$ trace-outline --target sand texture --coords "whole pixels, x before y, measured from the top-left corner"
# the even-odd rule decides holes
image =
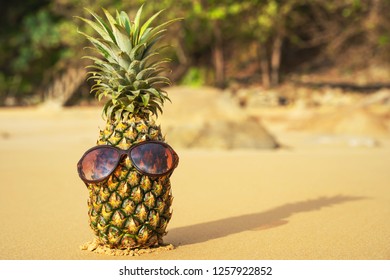
[[[330,132],[317,128],[321,125],[316,121],[313,131],[307,131],[307,120],[314,116],[292,109],[264,112],[262,122],[283,147],[278,149],[233,148],[226,147],[209,149],[183,146],[176,149],[180,156],[180,164],[171,177],[173,196],[173,215],[163,242],[171,245],[163,250],[130,253],[125,256],[101,254],[88,250],[88,243],[81,251],[80,246],[94,239],[88,224],[87,205],[88,192],[76,171],[76,164],[83,152],[95,144],[99,128],[105,124],[100,116],[101,108],[74,108],[59,110],[37,108],[25,109],[0,109],[0,226],[0,259],[232,259],[390,259],[390,143],[388,134],[377,132],[384,127],[375,126],[373,136],[348,130],[346,134]],[[175,126],[174,120],[166,118],[162,124],[163,131]],[[366,119],[368,113],[352,115]],[[298,126],[306,128],[299,131],[291,129]],[[183,125],[184,121],[180,118],[177,125]]]
[[[171,243],[153,247],[141,248],[130,249],[132,248],[124,249],[120,249],[110,248],[101,243],[95,237],[93,240],[86,243],[80,246],[80,249],[95,253],[100,254],[111,256],[139,256],[145,254],[157,254],[160,252],[172,250],[175,248]]]

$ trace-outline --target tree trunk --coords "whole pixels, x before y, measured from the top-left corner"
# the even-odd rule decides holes
[[[269,88],[271,84],[271,80],[269,67],[269,63],[266,46],[265,44],[261,44],[259,47],[259,59],[261,71],[262,80],[262,84],[265,89]]]
[[[279,85],[280,79],[280,75],[279,77],[280,71],[281,55],[282,49],[283,37],[281,33],[278,33],[273,43],[271,58],[271,86],[275,86]]]
[[[213,50],[213,58],[215,73],[215,82],[217,87],[223,88],[225,84],[224,66],[224,62],[223,47],[221,30],[218,22],[217,20],[214,24],[214,30],[215,42]]]
[[[178,60],[179,64],[169,76],[172,81],[174,82],[179,80],[184,77],[184,76],[187,72],[191,64],[190,57],[186,52],[184,47],[184,39],[182,33],[177,27],[174,31],[176,34],[180,34],[176,37],[176,53]]]
[[[382,4],[383,1],[379,0],[372,0],[370,4],[370,9],[369,13],[363,22],[364,27],[367,35],[370,42],[375,44],[377,41],[379,36],[378,31],[379,31],[378,26],[381,26],[381,11],[383,14],[383,9],[386,4]]]

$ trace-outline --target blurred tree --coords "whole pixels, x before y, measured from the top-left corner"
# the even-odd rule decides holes
[[[50,1],[25,1],[15,0],[2,3],[2,11],[3,15],[0,19],[2,27],[0,34],[0,105],[4,102],[7,96],[12,96],[20,100],[26,94],[31,94],[35,85],[42,79],[42,70],[48,67],[60,58],[59,40],[55,25],[56,17],[51,14],[46,10]]]
[[[131,1],[115,0],[15,0],[2,3],[0,22],[3,26],[0,30],[0,104],[3,104],[7,97],[15,97],[18,102],[34,98],[35,102],[39,101],[46,92],[59,87],[54,85],[59,82],[73,85],[68,89],[77,88],[77,83],[68,81],[83,68],[83,48],[88,43],[77,32],[77,28],[85,29],[90,28],[77,21],[74,16],[90,17],[83,8],[86,7],[100,13],[100,6],[110,10],[127,10],[132,18],[140,4],[148,2],[144,7],[147,15],[165,8],[166,10],[161,16],[161,22],[167,18],[183,17],[184,21],[172,26],[166,38],[175,47],[168,54],[173,60],[173,80],[180,80],[188,73],[184,80],[191,83],[191,79],[196,79],[196,83],[205,83],[223,87],[234,81],[259,82],[257,78],[261,73],[261,82],[264,87],[276,86],[281,83],[281,71],[296,71],[303,62],[310,66],[317,66],[355,63],[358,67],[366,67],[367,62],[376,59],[381,63],[390,63],[390,0],[244,0],[240,1],[228,0],[135,0]],[[359,50],[353,57],[344,54],[351,49]]]
[[[219,87],[223,87],[226,85],[225,72],[225,46],[230,39],[232,34],[235,34],[237,30],[234,26],[234,22],[230,20],[238,15],[246,5],[245,1],[240,3],[236,1],[232,0],[219,1],[215,0],[193,0],[191,9],[193,14],[192,18],[199,22],[203,29],[204,30],[199,30],[199,35],[207,38],[205,34],[209,33],[209,42],[205,42],[210,44],[211,54],[215,76],[215,85]],[[197,38],[197,42],[202,41],[203,38]]]
[[[262,1],[250,1],[254,6],[250,10],[248,15],[250,29],[254,31],[252,35],[254,40],[258,40],[260,65],[262,73],[262,82],[264,87],[276,86],[281,81],[279,77],[283,42],[285,41],[287,36],[292,36],[296,21],[300,20],[299,15],[300,11],[296,7],[305,3],[305,0],[290,0],[278,1],[274,0]]]
[[[389,63],[389,56],[387,55],[390,51],[390,16],[390,0],[350,0],[328,1],[314,0],[308,2],[307,9],[305,13],[307,19],[312,24],[298,25],[297,27],[295,41],[301,49],[320,48],[320,52],[316,59],[310,63],[313,65],[321,65],[328,64],[335,65],[339,62],[348,66],[355,65],[358,67],[363,67],[367,66],[367,61],[373,61],[373,59],[378,59],[382,62]],[[352,57],[347,55],[347,52],[352,49],[359,50],[360,54]]]

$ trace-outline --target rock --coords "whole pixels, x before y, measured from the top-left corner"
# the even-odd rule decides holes
[[[389,130],[383,119],[372,113],[368,110],[362,108],[350,107],[348,106],[340,108],[336,111],[313,115],[309,118],[302,120],[300,124],[294,124],[295,128],[317,132],[331,134],[346,135],[369,136],[389,136]]]
[[[380,144],[378,140],[372,137],[365,136],[361,136],[329,135],[322,135],[314,138],[314,143],[329,146],[342,146],[342,147],[346,146],[356,148],[375,148],[380,146]]]
[[[390,89],[382,89],[375,93],[368,96],[362,100],[360,104],[361,106],[378,105],[390,105]]]
[[[363,147],[372,148],[377,147],[379,146],[379,142],[375,139],[370,137],[352,137],[348,139],[348,145],[352,147]]]
[[[326,88],[324,93],[321,93],[317,92],[313,95],[312,99],[314,103],[318,106],[343,106],[353,104],[354,100],[355,101],[352,95],[344,93],[341,89],[338,89]]]
[[[388,135],[389,131],[386,125],[381,118],[378,117],[367,110],[361,109],[352,109],[350,110],[342,110],[334,114],[334,124],[332,128],[335,133],[339,133],[357,135],[370,135],[379,136]]]
[[[254,118],[248,118],[239,122],[235,122],[231,120],[211,120],[204,123],[201,127],[188,125],[186,126],[172,127],[168,130],[167,137],[167,141],[173,145],[186,148],[202,148],[225,149],[273,149],[279,147],[279,145],[275,139],[262,125],[260,121]]]
[[[232,97],[229,93],[214,89],[206,89],[202,92],[188,88],[179,87],[171,89],[169,93],[172,103],[167,106],[161,119],[162,126],[166,134],[166,140],[174,147],[195,148],[232,149],[242,148],[247,149],[273,149],[279,146],[273,136],[269,134],[262,124],[259,119],[248,117],[246,113]]]

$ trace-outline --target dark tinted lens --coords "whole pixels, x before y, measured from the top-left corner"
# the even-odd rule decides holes
[[[173,168],[174,159],[173,155],[170,149],[161,144],[157,143],[146,143],[136,147],[131,150],[131,158],[136,167],[143,172],[154,175],[160,175],[166,173]]]
[[[117,164],[120,157],[119,153],[117,150],[105,147],[101,148],[98,148],[91,151],[85,155],[81,163],[81,170],[83,175],[85,179],[90,180],[97,180],[102,179],[106,177],[113,171]]]

